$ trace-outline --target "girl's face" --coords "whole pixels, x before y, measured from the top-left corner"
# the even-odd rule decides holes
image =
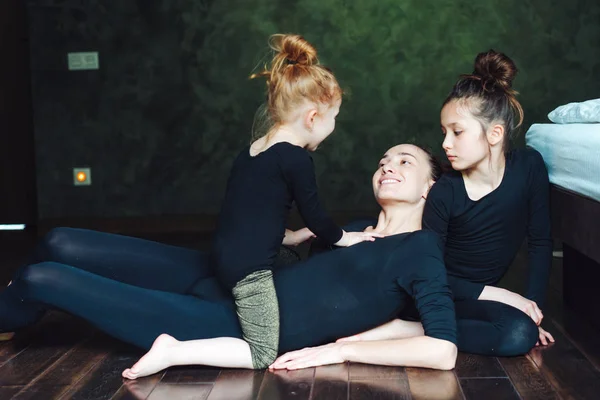
[[[489,156],[490,150],[485,129],[479,121],[471,113],[465,103],[466,100],[459,101],[453,100],[445,105],[441,112],[441,128],[445,137],[442,146],[454,170],[460,171],[472,169],[478,165]]]

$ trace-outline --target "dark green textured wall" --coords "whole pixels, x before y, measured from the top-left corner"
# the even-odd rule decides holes
[[[520,72],[514,84],[526,113],[525,129],[532,123],[547,121],[546,114],[559,104],[599,97],[600,89],[600,4],[595,0],[354,0],[253,0],[127,0],[115,1],[79,0],[29,1],[29,18],[40,218],[84,216],[106,217],[217,213],[232,159],[248,141],[254,113],[264,97],[263,82],[246,79],[253,69],[267,58],[266,40],[272,32],[298,32],[316,45],[322,62],[333,69],[347,94],[338,119],[338,128],[314,156],[323,200],[331,211],[374,209],[369,179],[381,154],[393,144],[412,141],[439,149],[442,138],[439,127],[439,107],[459,74],[471,72],[474,55],[490,48],[505,52],[515,60]],[[67,52],[99,51],[101,68],[97,71],[67,71]],[[88,166],[92,168],[93,186],[72,187],[71,167]]]

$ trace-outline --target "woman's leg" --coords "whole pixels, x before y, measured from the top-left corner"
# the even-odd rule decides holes
[[[11,286],[11,290],[23,303],[42,304],[63,310],[86,320],[105,332],[124,341],[146,349],[154,342],[152,355],[145,357],[135,373],[140,376],[148,375],[173,365],[197,363],[225,367],[252,368],[252,360],[248,345],[240,339],[241,333],[232,303],[207,302],[196,297],[141,288],[118,282],[65,265],[49,262],[24,267]],[[2,322],[12,329],[11,323],[17,323],[21,317],[18,312],[10,313],[10,309],[2,317]],[[170,335],[186,341],[180,343]],[[194,349],[201,353],[189,353]],[[179,347],[173,345],[181,343]],[[201,338],[205,340],[192,340]]]
[[[23,269],[35,264],[40,266],[49,261],[68,265],[114,280],[145,288],[177,293],[185,293],[199,281],[204,282],[195,289],[194,294],[207,299],[227,299],[220,287],[212,278],[208,254],[197,251],[135,238],[82,229],[62,228],[55,228],[43,237],[38,244],[27,265],[17,270],[13,281],[17,280]],[[35,323],[43,316],[47,307],[39,303],[23,301],[18,292],[12,284],[0,292],[0,332],[9,332],[10,326],[16,329]]]
[[[26,306],[40,307],[47,306],[60,309],[87,320],[110,335],[148,350],[156,338],[162,333],[167,333],[181,340],[185,340],[226,336],[241,338],[241,331],[234,310],[233,302],[209,302],[190,295],[185,295],[137,287],[102,277],[73,267],[51,262],[47,262],[23,267],[9,288],[12,299]],[[0,330],[7,331],[22,327],[23,319],[20,307],[13,308],[2,305],[0,319]]]
[[[500,302],[476,300],[466,300],[455,303],[458,331],[458,351],[489,356],[513,356],[525,354],[534,346],[538,339],[538,328],[528,315],[515,308]]]
[[[208,254],[195,250],[159,243],[137,238],[83,229],[65,228],[55,228],[41,239],[28,264],[36,264],[49,261],[72,266],[111,279],[141,287],[177,293],[186,293],[196,281],[213,275],[210,265]]]

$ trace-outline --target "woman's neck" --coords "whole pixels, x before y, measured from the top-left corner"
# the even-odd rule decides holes
[[[417,204],[412,204],[404,203],[400,205],[388,206],[382,204],[382,209],[379,214],[377,226],[374,227],[374,231],[386,235],[392,235],[420,230],[422,227],[422,217],[425,200],[421,199]]]

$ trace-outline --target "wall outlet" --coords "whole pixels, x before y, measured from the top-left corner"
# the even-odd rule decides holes
[[[68,53],[68,70],[99,70],[99,59],[98,52],[74,52],[72,53]]]
[[[76,186],[87,186],[91,185],[92,182],[91,177],[91,168],[85,167],[87,168],[73,168],[73,184]]]

